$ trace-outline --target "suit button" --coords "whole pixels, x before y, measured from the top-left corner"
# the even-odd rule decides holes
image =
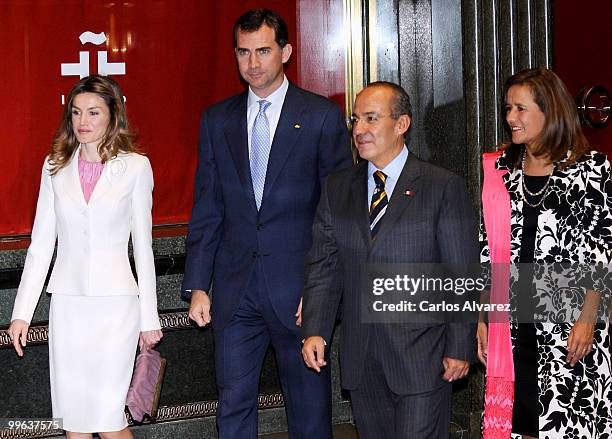
[[[258,223],[256,226],[257,230],[262,230],[264,228],[264,224]]]
[[[257,252],[252,252],[252,256],[253,258],[257,258],[259,255],[259,253]]]

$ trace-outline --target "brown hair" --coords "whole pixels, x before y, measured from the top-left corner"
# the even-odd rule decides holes
[[[268,9],[260,8],[256,8],[246,12],[238,18],[233,28],[234,48],[237,48],[238,32],[245,32],[249,33],[258,31],[264,25],[273,29],[275,33],[275,40],[282,49],[289,43],[289,37],[287,25],[281,16],[275,12]]]
[[[519,72],[509,77],[504,86],[503,95],[506,100],[509,89],[513,86],[520,85],[528,87],[536,103],[545,116],[545,126],[536,139],[537,149],[533,152],[537,156],[547,155],[554,162],[559,162],[566,158],[567,152],[571,150],[569,158],[561,165],[564,169],[584,156],[591,148],[581,129],[579,118],[573,98],[560,78],[551,70],[544,68],[531,68]],[[520,166],[520,159],[523,145],[517,145],[510,142],[507,147],[507,159],[510,166],[516,167]],[[505,127],[511,136],[510,128],[506,121]]]
[[[82,79],[73,87],[68,96],[60,125],[52,141],[49,154],[50,170],[51,175],[55,174],[69,163],[79,143],[73,129],[72,120],[73,101],[77,95],[84,93],[95,93],[103,99],[108,107],[110,118],[106,132],[98,147],[98,151],[103,163],[113,158],[120,152],[138,152],[135,143],[135,138],[129,126],[122,92],[118,84],[110,78],[98,75],[92,75]]]

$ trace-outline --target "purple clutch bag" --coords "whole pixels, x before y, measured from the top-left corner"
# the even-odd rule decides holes
[[[156,419],[160,393],[166,364],[166,359],[162,358],[157,350],[151,349],[149,350],[145,349],[140,351],[136,359],[132,380],[127,395],[126,404],[132,418],[138,422],[143,422],[145,415],[152,420]]]

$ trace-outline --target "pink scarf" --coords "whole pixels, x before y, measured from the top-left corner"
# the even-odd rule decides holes
[[[514,394],[514,370],[510,331],[509,317],[507,312],[493,311],[489,313],[485,401],[483,424],[483,439],[506,439],[511,437]],[[511,212],[510,197],[503,181],[503,175],[509,171],[496,169],[495,164],[501,152],[483,154],[484,181],[482,195],[483,214],[485,227],[487,234],[491,264],[491,304],[506,304],[509,300],[509,276],[511,227],[510,226]]]

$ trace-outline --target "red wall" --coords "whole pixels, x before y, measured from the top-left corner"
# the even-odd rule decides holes
[[[555,70],[575,97],[583,86],[602,85],[612,94],[612,0],[590,0],[579,2],[572,0],[556,0],[554,4],[554,60]],[[584,126],[584,132],[593,146],[612,157],[612,122],[605,129],[594,130]]]
[[[1,0],[0,5],[0,150],[3,158],[0,167],[0,236],[29,233],[33,220],[42,164],[63,111],[61,95],[67,95],[78,76],[61,76],[61,63],[79,63],[79,51],[89,52],[89,74],[98,73],[97,51],[107,51],[108,62],[125,64],[125,75],[110,75],[122,86],[131,124],[139,134],[142,147],[151,160],[155,179],[153,216],[155,224],[186,223],[190,215],[200,113],[204,107],[243,90],[235,64],[231,30],[237,17],[251,7],[266,7],[276,10],[287,20],[294,52],[287,74],[290,80],[298,81],[299,39],[296,32],[297,2],[282,0],[243,0],[239,2],[212,0],[163,0],[132,2],[109,2],[105,0]],[[109,39],[101,45],[79,42],[79,36],[83,31],[104,32]]]

